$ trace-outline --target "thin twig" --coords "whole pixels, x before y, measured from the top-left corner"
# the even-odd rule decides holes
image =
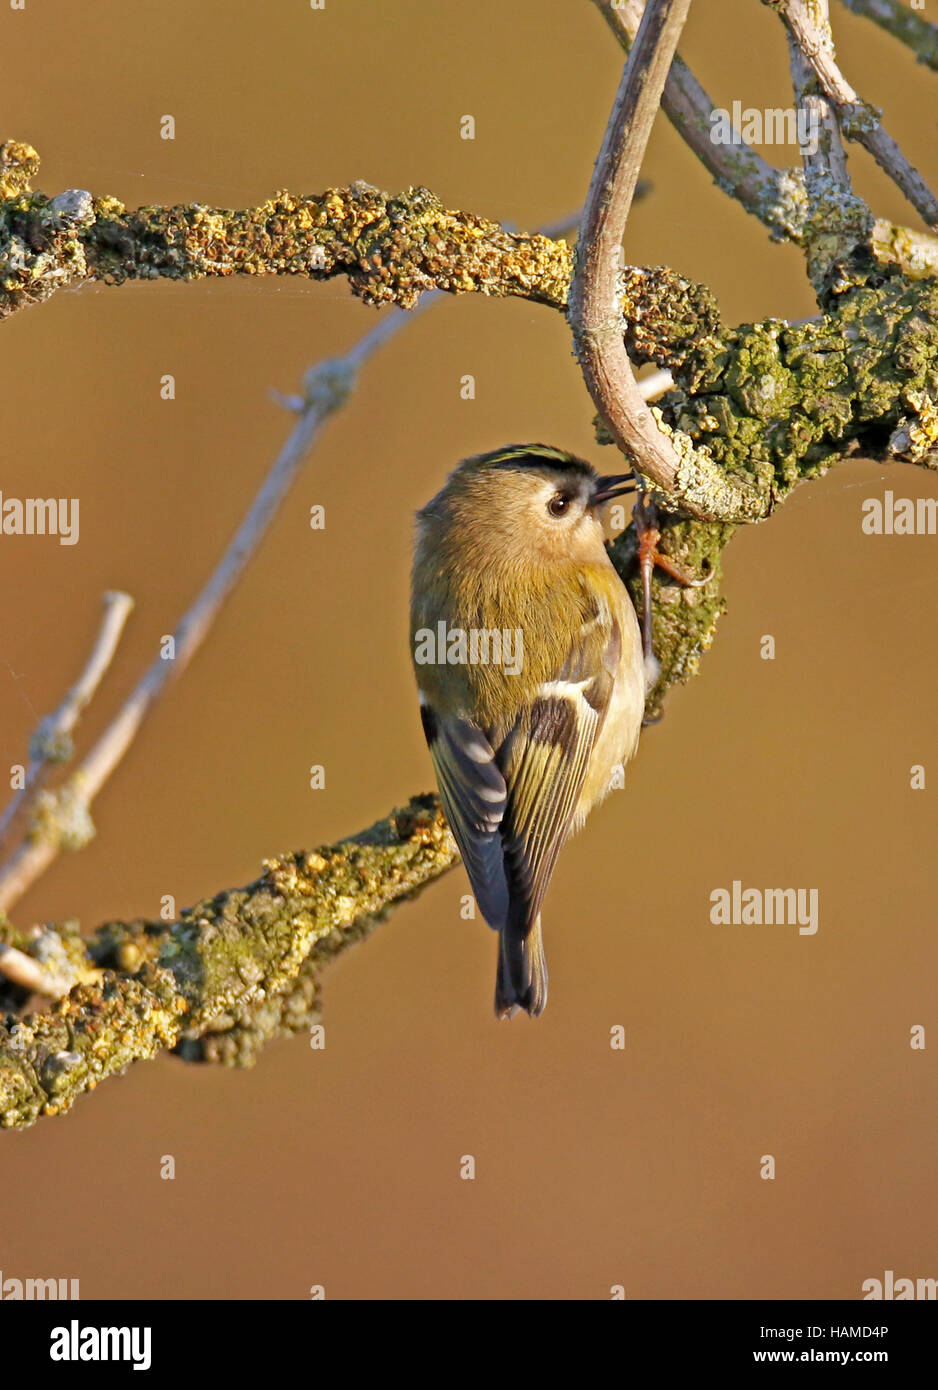
[[[638,388],[643,400],[647,401],[655,399],[671,389],[675,384],[671,372],[666,369],[661,369],[650,374],[638,382]]]
[[[681,463],[669,439],[660,431],[644,405],[624,346],[618,288],[618,257],[638,176],[672,56],[690,6],[690,0],[649,0],[635,41],[627,59],[589,189],[577,249],[577,265],[570,292],[570,319],[577,351],[590,394],[617,442],[648,476],[667,489],[674,488]]]
[[[635,467],[667,493],[675,493],[682,484],[685,498],[692,498],[700,516],[716,515],[718,506],[746,511],[745,488],[727,477],[703,455],[689,452],[676,433],[666,434],[642,398],[624,345],[617,262],[634,191],[671,59],[690,6],[690,0],[649,0],[635,41],[628,56],[589,189],[577,247],[577,262],[570,292],[569,316],[577,354],[588,390],[613,439]]]
[[[7,944],[0,942],[0,973],[9,980],[33,993],[58,999],[69,992],[74,980],[53,973],[34,958]]]
[[[69,760],[73,754],[72,733],[83,711],[93,697],[100,682],[112,661],[124,627],[133,607],[133,601],[128,594],[110,590],[103,595],[105,610],[92,651],[78,679],[68,692],[57,710],[42,720],[30,740],[30,764],[26,771],[23,785],[0,818],[0,844],[4,840],[16,818],[26,812],[47,777],[50,767]]]
[[[88,813],[94,799],[127,752],[150,708],[169,684],[186,670],[229,594],[250,561],[314,441],[328,417],[344,403],[364,362],[399,328],[407,315],[396,308],[344,356],[323,362],[306,374],[298,421],[214,573],[173,634],[173,658],[157,656],[115,718],[61,790],[54,793],[57,804],[67,806],[71,816],[77,805]],[[26,839],[0,872],[0,911],[7,911],[54,861],[61,846],[60,837],[49,830]],[[48,819],[55,824],[54,812]]]
[[[841,129],[846,137],[861,144],[899,188],[931,229],[938,230],[938,201],[917,170],[910,164],[897,143],[882,127],[877,110],[861,99],[840,71],[831,46],[825,43],[823,33],[814,20],[815,5],[809,7],[804,0],[764,0],[765,4],[778,12],[789,33],[814,71],[822,90],[836,108]]]
[[[829,100],[818,92],[817,79],[808,60],[790,33],[788,37],[790,65],[796,102],[810,117],[809,128],[823,127],[826,140],[818,142],[819,148],[814,153],[804,147],[802,154],[807,189],[813,210],[818,200],[817,184],[827,175],[841,194],[852,194],[852,188],[839,132]],[[820,41],[828,53],[833,57],[833,39],[830,25],[828,0],[815,0],[817,29]]]
[[[840,0],[854,14],[868,18],[912,49],[918,57],[918,61],[938,71],[938,26],[925,20],[909,8],[909,0]]]
[[[680,56],[675,54],[662,94],[661,107],[680,136],[722,189],[768,228],[776,239],[800,241],[805,219],[806,203],[800,176],[788,170],[777,170],[742,140],[731,145],[715,143],[713,139],[713,116],[718,108]],[[592,0],[627,53],[631,49],[639,28],[644,8],[643,0]]]

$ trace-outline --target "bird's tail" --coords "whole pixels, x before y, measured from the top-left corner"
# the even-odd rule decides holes
[[[548,976],[542,940],[540,915],[534,923],[526,933],[513,924],[506,924],[499,932],[499,955],[495,993],[495,1012],[497,1018],[511,1017],[521,1008],[533,1017],[540,1015],[546,1006],[548,991]]]

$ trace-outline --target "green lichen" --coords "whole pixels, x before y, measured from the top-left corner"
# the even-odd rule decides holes
[[[724,331],[716,299],[710,290],[689,280],[666,267],[646,268],[627,267],[622,273],[619,284],[620,303],[625,325],[625,346],[635,362],[653,362],[660,367],[672,367],[684,361],[690,351],[703,342],[719,340]]]
[[[23,1127],[41,1115],[65,1113],[78,1096],[132,1063],[178,1045],[187,1056],[204,1037],[204,1055],[228,1061],[247,1061],[267,1038],[313,1016],[318,1002],[318,975],[329,959],[369,933],[382,915],[457,862],[456,848],[435,797],[417,797],[363,834],[310,853],[291,854],[266,862],[262,877],[244,889],[227,891],[184,911],[176,923],[107,923],[86,943],[73,931],[60,935],[69,962],[80,955],[84,978],[51,1012],[0,1021],[0,1126]],[[34,940],[17,933],[16,946],[37,955]]]
[[[891,269],[835,298],[830,311],[819,320],[792,326],[778,320],[746,325],[694,345],[674,372],[677,387],[660,401],[664,419],[709,453],[724,471],[748,475],[754,487],[774,508],[800,480],[818,476],[854,443],[917,463],[925,460],[921,442],[903,447],[899,427],[928,439],[938,391],[938,280],[908,281]]]

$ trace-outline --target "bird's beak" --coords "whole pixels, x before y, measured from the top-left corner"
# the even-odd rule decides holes
[[[590,501],[590,506],[595,507],[635,489],[635,475],[632,471],[626,474],[597,477]]]

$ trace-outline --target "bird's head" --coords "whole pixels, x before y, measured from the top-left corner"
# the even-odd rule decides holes
[[[632,474],[601,476],[585,461],[565,451],[541,444],[512,445],[464,460],[451,474],[443,488],[417,515],[422,528],[447,530],[457,545],[479,561],[508,547],[515,554],[536,554],[540,560],[570,560],[579,564],[594,560],[603,544],[602,505],[634,487]]]

